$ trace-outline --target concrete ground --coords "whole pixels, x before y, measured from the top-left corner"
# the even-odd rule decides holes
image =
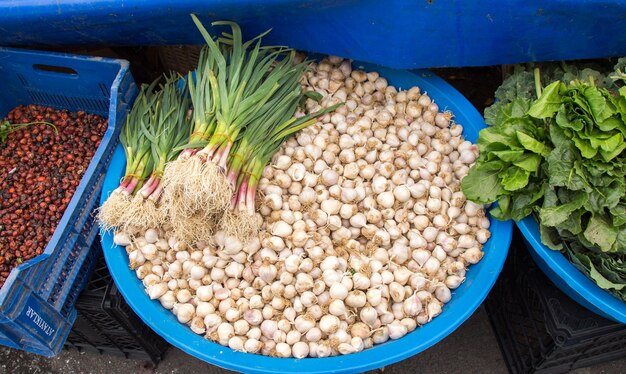
[[[488,319],[485,309],[482,307],[452,334],[433,347],[411,358],[383,369],[385,374],[415,373],[428,374],[446,374],[461,373],[465,374],[494,373],[506,373],[507,369]],[[83,373],[104,374],[129,373],[147,374],[154,373],[181,373],[226,374],[231,372],[209,364],[193,357],[173,347],[167,351],[161,363],[154,367],[149,363],[112,356],[105,356],[89,353],[81,353],[74,351],[64,351],[55,358],[46,358],[0,346],[0,373],[55,374]],[[626,373],[626,358],[620,360],[574,371],[573,374],[618,373]],[[381,369],[367,374],[382,373]]]

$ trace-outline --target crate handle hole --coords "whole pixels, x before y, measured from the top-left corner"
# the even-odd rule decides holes
[[[50,72],[57,73],[72,75],[78,75],[77,71],[73,69],[68,67],[51,65],[41,64],[34,64],[33,67],[38,70],[46,72]]]

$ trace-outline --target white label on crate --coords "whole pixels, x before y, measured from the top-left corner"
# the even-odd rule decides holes
[[[42,316],[41,316],[36,312],[29,306],[27,306],[26,316],[30,318],[47,336],[49,336],[53,334],[55,330],[44,320]]]

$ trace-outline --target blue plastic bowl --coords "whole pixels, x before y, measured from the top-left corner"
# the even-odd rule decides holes
[[[603,317],[626,325],[626,304],[598,286],[568,260],[561,252],[552,250],[541,243],[538,221],[534,217],[530,216],[517,223],[524,236],[529,252],[539,267],[557,287],[581,305]]]
[[[425,350],[438,342],[451,333],[475,311],[485,298],[495,282],[506,258],[512,235],[512,222],[491,220],[492,237],[484,246],[485,255],[481,262],[469,269],[466,280],[458,289],[454,290],[452,300],[444,306],[442,314],[399,340],[387,342],[355,354],[325,358],[283,359],[237,352],[208,340],[192,332],[187,326],[180,324],[172,313],[161,306],[160,302],[150,300],[144,290],[143,284],[129,268],[128,256],[123,248],[115,246],[111,233],[102,233],[102,241],[106,260],[115,283],[130,306],[145,323],[170,343],[189,354],[210,363],[227,369],[249,373],[344,373],[361,372],[395,363]],[[413,72],[389,69],[367,64],[354,64],[367,70],[377,71],[396,87],[407,89],[417,85],[435,99],[441,109],[451,110],[455,115],[456,121],[464,126],[466,138],[474,143],[477,139],[479,130],[485,126],[483,119],[473,106],[458,92],[444,81],[430,72],[423,70]],[[119,146],[111,163],[104,185],[102,198],[103,202],[117,186],[124,172],[125,160],[123,150]]]

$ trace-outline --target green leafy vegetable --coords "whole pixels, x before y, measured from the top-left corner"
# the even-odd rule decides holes
[[[608,219],[600,215],[592,216],[592,217],[584,233],[584,237],[590,242],[598,246],[603,251],[609,251],[617,238],[617,230]]]
[[[611,293],[622,300],[626,301],[626,257],[623,255],[609,255],[601,253],[590,252],[580,248],[574,249],[567,246],[565,252],[571,262],[592,280],[601,288]]]
[[[520,142],[525,149],[545,157],[549,155],[550,151],[550,148],[544,144],[530,136],[522,132],[518,131],[516,133],[518,141]]]
[[[481,203],[486,203],[495,201],[504,189],[499,180],[499,173],[504,170],[504,164],[500,161],[493,161],[491,162],[483,163],[474,168],[472,173],[466,176],[462,181],[462,188],[467,198],[473,201]]]
[[[541,208],[539,214],[540,219],[542,224],[546,226],[551,226],[553,227],[565,222],[572,213],[583,206],[586,198],[583,193],[579,193],[575,199],[567,203],[551,207]]]
[[[527,114],[533,117],[542,119],[552,117],[560,108],[563,98],[560,92],[564,89],[565,85],[561,82],[552,82],[548,87],[547,86],[541,95],[532,105],[528,111]]]
[[[551,66],[541,71],[535,67],[534,73],[519,66],[496,92],[496,103],[485,110],[485,121],[491,126],[481,131],[477,143],[480,155],[461,184],[462,189],[468,199],[477,203],[499,203],[490,212],[495,218],[520,220],[533,213],[539,220],[542,242],[551,249],[564,251],[573,263],[602,288],[626,301],[626,85],[626,57],[619,60],[612,74],[602,73],[598,70],[570,65]]]
[[[39,124],[44,124],[53,128],[58,135],[58,130],[54,124],[47,122],[38,121],[26,123],[16,124],[12,124],[5,120],[0,123],[0,144],[5,143],[10,133],[17,131],[21,129],[26,128],[32,125]]]

